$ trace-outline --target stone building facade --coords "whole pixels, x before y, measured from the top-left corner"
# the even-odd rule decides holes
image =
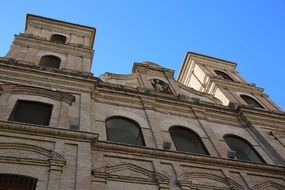
[[[126,190],[130,189],[145,190],[239,190],[244,189],[263,190],[285,190],[285,113],[264,94],[262,89],[246,82],[235,70],[236,63],[190,52],[186,56],[178,80],[174,80],[174,71],[151,62],[134,63],[132,73],[127,75],[106,73],[98,78],[91,73],[91,64],[93,57],[93,47],[96,30],[94,28],[28,14],[26,20],[25,32],[15,36],[11,49],[6,56],[0,58],[0,190],[69,190],[73,189],[84,190]]]

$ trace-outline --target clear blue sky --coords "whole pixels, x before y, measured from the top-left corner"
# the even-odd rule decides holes
[[[93,72],[97,77],[105,72],[122,73],[130,73],[134,62],[140,62],[146,60],[155,62],[165,67],[175,69],[177,77],[184,56],[187,51],[192,51],[232,61],[238,63],[238,71],[247,81],[256,83],[260,87],[264,88],[266,92],[274,102],[284,109],[285,105],[285,77],[285,67],[284,63],[285,47],[285,0],[240,0],[236,1],[220,0],[89,0],[0,0],[0,19],[1,23],[0,38],[0,56],[4,56],[10,47],[14,35],[24,31],[25,15],[29,13],[85,25],[96,27],[97,31],[95,42],[95,56],[93,62]]]

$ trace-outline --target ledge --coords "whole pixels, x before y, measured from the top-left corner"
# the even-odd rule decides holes
[[[53,128],[46,126],[30,124],[22,123],[7,121],[0,121],[0,131],[5,131],[14,133],[31,134],[29,135],[43,136],[57,138],[69,139],[77,141],[81,141],[86,142],[93,143],[97,141],[99,135],[94,133],[76,131],[68,130],[67,129]]]
[[[69,76],[74,77],[78,77],[91,80],[99,80],[95,77],[94,77],[92,73],[76,71],[75,70],[61,69],[52,68],[39,66],[40,65],[35,65],[34,63],[25,61],[19,60],[12,58],[4,57],[0,57],[0,63],[5,64],[5,66],[10,67],[15,67],[20,68],[18,67],[25,69],[29,69],[29,71],[32,69],[36,70],[38,72],[48,72],[53,75],[58,74],[64,75],[65,77]]]
[[[115,152],[117,153],[128,154],[141,157],[150,157],[163,160],[173,160],[183,162],[200,163],[200,164],[231,168],[246,170],[256,171],[260,172],[260,171],[264,172],[265,171],[269,173],[276,173],[280,174],[285,175],[285,167],[272,165],[255,163],[243,161],[233,160],[202,155],[198,155],[182,152],[166,150],[158,149],[143,147],[139,147],[130,145],[120,144],[109,142],[98,141],[94,144],[93,149],[97,149],[99,150]]]

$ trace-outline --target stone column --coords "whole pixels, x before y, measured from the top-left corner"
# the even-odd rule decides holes
[[[50,164],[49,176],[48,181],[48,190],[59,190],[60,182],[61,178],[62,170],[63,165],[65,165],[65,163],[64,161],[52,160],[53,159],[49,160]]]
[[[59,128],[65,128],[65,129],[69,128],[68,118],[69,104],[63,101],[61,103],[60,113],[59,115],[58,124]]]

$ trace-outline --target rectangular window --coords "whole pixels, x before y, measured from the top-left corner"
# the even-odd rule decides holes
[[[53,106],[49,104],[34,101],[18,100],[15,105],[13,110],[9,118],[9,121],[13,121],[27,123],[43,125],[49,125],[50,120]]]

